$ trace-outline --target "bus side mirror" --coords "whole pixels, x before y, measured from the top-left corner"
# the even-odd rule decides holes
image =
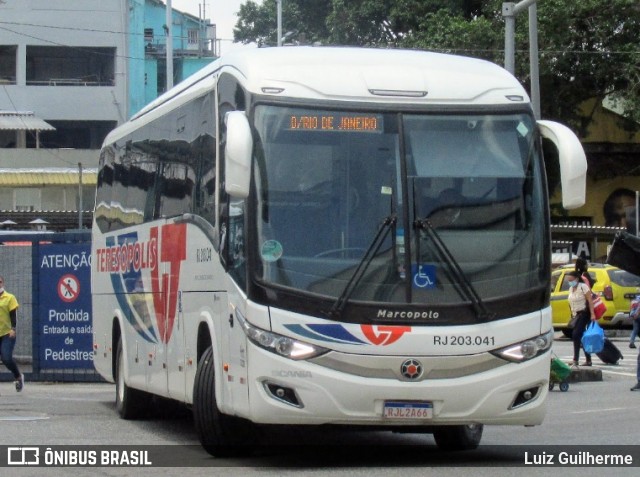
[[[583,148],[578,138],[568,127],[556,122],[544,120],[537,121],[542,136],[552,141],[558,150],[561,177],[562,199],[563,207],[568,210],[577,208],[583,206],[586,200],[586,179],[587,165],[586,156]]]
[[[244,112],[240,111],[231,111],[225,116],[226,126],[225,169],[225,190],[232,198],[243,199],[249,196],[250,171],[253,141],[249,122]]]

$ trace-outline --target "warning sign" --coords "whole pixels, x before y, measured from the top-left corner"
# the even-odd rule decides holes
[[[74,275],[70,274],[66,274],[60,278],[57,289],[59,298],[65,302],[68,303],[74,302],[78,297],[80,292],[80,284],[78,278]]]
[[[40,244],[40,265],[38,329],[38,349],[40,369],[48,369],[93,368],[93,341],[90,272],[91,245],[87,243]]]

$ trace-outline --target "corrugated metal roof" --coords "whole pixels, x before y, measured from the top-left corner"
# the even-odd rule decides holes
[[[0,111],[0,130],[31,130],[50,131],[55,130],[55,128],[43,120],[37,117],[33,113],[27,112],[14,112]]]
[[[79,174],[77,170],[48,171],[26,170],[16,170],[0,169],[0,186],[27,186],[50,185],[78,185],[79,179]],[[97,185],[97,170],[85,170],[82,173],[82,179],[83,185]]]

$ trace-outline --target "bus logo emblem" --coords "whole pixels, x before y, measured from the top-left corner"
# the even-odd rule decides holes
[[[402,364],[401,369],[401,373],[404,378],[411,380],[416,380],[421,377],[423,372],[423,368],[422,364],[418,361],[414,359],[406,359]]]

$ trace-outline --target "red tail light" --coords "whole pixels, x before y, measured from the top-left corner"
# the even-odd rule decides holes
[[[614,299],[613,296],[613,292],[611,286],[607,286],[609,285],[605,286],[603,291],[603,295],[605,299],[611,301]]]

